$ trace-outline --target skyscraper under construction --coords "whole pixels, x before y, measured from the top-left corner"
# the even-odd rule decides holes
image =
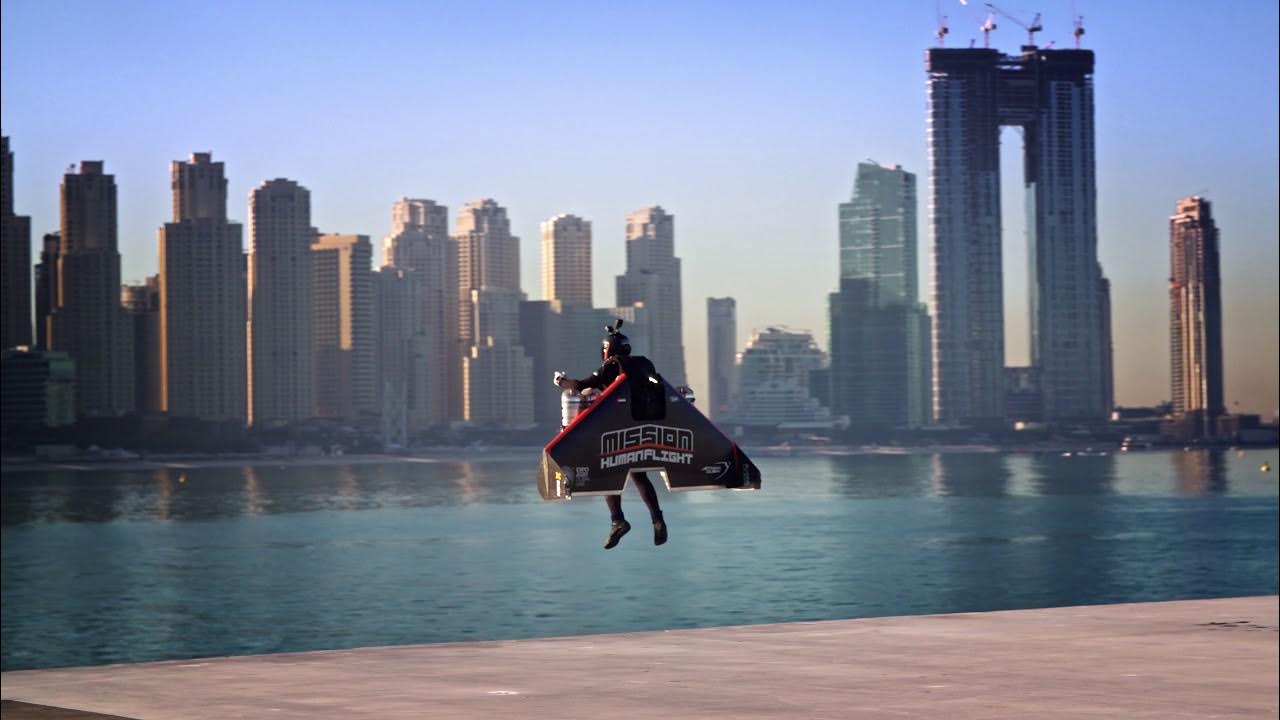
[[[1002,416],[1002,372],[1005,351],[1001,235],[1000,127],[1017,126],[1023,139],[1029,262],[1030,356],[1039,373],[1046,420],[1102,419],[1106,414],[1107,329],[1098,285],[1105,279],[1098,270],[1093,89],[1094,52],[1084,49],[1053,50],[1027,45],[1015,56],[994,50],[933,48],[927,52],[930,222],[933,264],[933,416],[942,423],[992,419]]]

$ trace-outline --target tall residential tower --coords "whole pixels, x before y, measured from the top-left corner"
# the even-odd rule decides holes
[[[626,272],[616,278],[617,305],[622,307],[641,304],[648,309],[651,323],[649,357],[666,380],[676,385],[685,383],[685,368],[682,327],[681,262],[674,254],[674,217],[657,205],[636,211],[627,216],[626,235]]]
[[[519,241],[511,232],[506,210],[489,198],[466,204],[459,214],[454,236],[457,242],[459,290],[459,337],[465,349],[462,367],[463,417],[469,423],[500,426],[530,426],[533,422],[532,364],[519,342],[519,304],[523,297],[519,283]]]
[[[68,352],[75,364],[77,413],[81,416],[114,416],[134,409],[133,362],[131,324],[120,304],[121,288],[120,256],[117,243],[117,196],[114,176],[105,173],[103,161],[82,161],[78,172],[67,172],[61,187],[61,225],[57,275],[57,303],[51,314],[49,341],[51,350]]]
[[[0,221],[0,336],[0,349],[32,345],[31,283],[32,267],[31,257],[30,217],[14,215],[13,154],[10,149],[8,136],[0,136]]]
[[[313,312],[312,237],[309,191],[292,180],[276,179],[265,182],[250,194],[250,249],[248,269],[249,367],[249,401],[250,423],[260,425],[309,419],[314,414]]]
[[[461,346],[458,341],[459,299],[456,242],[449,236],[447,208],[430,200],[403,198],[393,204],[393,232],[383,240],[383,264],[389,274],[381,277],[378,287],[387,294],[384,299],[388,309],[396,308],[389,317],[379,316],[387,350],[391,355],[383,366],[378,391],[388,407],[403,405],[408,432],[416,432],[451,420],[451,395],[461,396]],[[452,405],[460,413],[460,399]]]
[[[736,322],[736,301],[731,297],[707,299],[708,383],[707,389],[709,417],[714,421],[720,421],[729,417],[732,409],[733,393],[737,383],[736,346],[737,327]]]
[[[210,153],[193,153],[188,161],[172,161],[171,172],[173,219],[159,230],[159,268],[161,408],[172,416],[247,423],[247,408],[246,273],[241,224],[227,220],[227,183],[222,162],[213,162]]]
[[[590,307],[592,303],[592,236],[591,223],[574,215],[560,214],[542,223],[542,276],[544,299],[551,301],[559,301],[566,305]]]
[[[313,299],[313,334],[316,416],[351,420],[375,415],[380,411],[376,386],[377,379],[372,262],[372,246],[367,235],[320,234],[312,245]]]
[[[1175,214],[1170,218],[1170,342],[1172,397],[1175,412],[1191,422],[1195,435],[1208,436],[1213,434],[1217,417],[1225,413],[1223,386],[1222,312],[1218,230],[1213,218],[1210,202],[1197,195],[1178,201]]]

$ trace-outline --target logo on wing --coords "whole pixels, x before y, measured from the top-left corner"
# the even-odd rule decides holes
[[[620,467],[643,461],[652,461],[675,464],[691,465],[693,454],[693,434],[691,430],[652,424],[646,424],[629,428],[603,433],[601,437],[601,469]]]
[[[730,462],[722,461],[702,467],[702,472],[707,475],[710,479],[718,481],[726,475],[730,468]]]

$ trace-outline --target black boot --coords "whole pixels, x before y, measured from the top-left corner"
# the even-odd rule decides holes
[[[630,523],[623,519],[612,523],[610,533],[603,549],[610,549],[616,546],[620,540],[631,528]]]
[[[667,527],[664,520],[659,520],[653,523],[654,533],[654,545],[657,546],[664,544],[668,539]]]

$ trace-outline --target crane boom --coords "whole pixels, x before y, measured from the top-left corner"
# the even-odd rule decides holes
[[[1041,14],[1037,12],[1030,24],[1026,23],[995,5],[991,3],[986,3],[986,7],[992,12],[1004,16],[1028,32],[1028,45],[1035,45],[1034,37],[1035,33],[1042,31]]]

